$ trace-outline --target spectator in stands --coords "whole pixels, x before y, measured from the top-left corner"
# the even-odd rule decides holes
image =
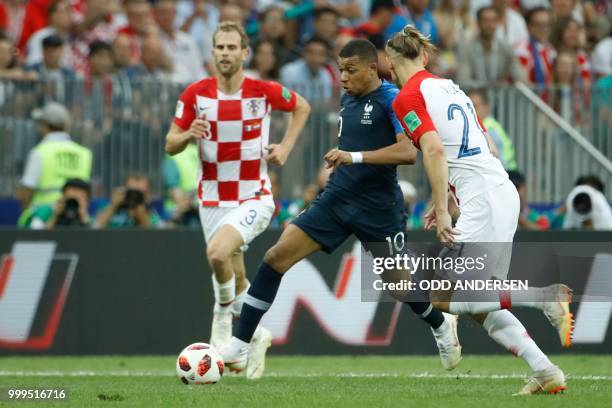
[[[588,56],[584,49],[584,33],[580,25],[577,20],[570,16],[566,16],[557,19],[553,27],[551,35],[551,42],[558,53],[568,53],[574,56],[579,72],[578,79],[581,86],[588,89],[591,84],[591,68]]]
[[[215,5],[209,0],[194,0],[190,1],[179,1],[177,12],[180,30],[188,34],[196,41],[203,59],[202,62],[207,72],[213,72],[211,68],[212,54],[212,35],[209,33],[213,33],[219,22],[219,11]]]
[[[518,229],[537,230],[544,230],[549,228],[550,224],[549,220],[543,216],[541,217],[537,214],[529,209],[527,202],[527,187],[525,177],[523,174],[516,170],[508,171],[509,178],[516,188],[520,199],[520,210],[518,222]]]
[[[26,67],[27,70],[35,71],[40,79],[45,80],[57,81],[59,86],[63,86],[63,81],[67,81],[74,80],[76,74],[72,70],[62,65],[62,58],[64,54],[65,46],[64,39],[58,35],[52,34],[43,39],[42,43],[43,51],[43,60],[39,63]]]
[[[27,43],[27,51],[25,61],[25,65],[33,65],[42,62],[43,58],[43,40],[50,35],[57,35],[61,37],[67,45],[64,49],[61,62],[62,66],[69,68],[72,66],[72,51],[69,43],[70,39],[72,24],[72,17],[70,7],[70,2],[67,0],[53,0],[50,4],[47,10],[49,25],[35,32],[30,38]]]
[[[97,41],[90,44],[89,61],[89,72],[88,79],[108,79],[110,74],[113,72],[114,65],[113,50],[111,45],[105,42]]]
[[[343,31],[348,33],[354,37],[367,39],[374,44],[377,49],[384,49],[385,43],[385,31],[390,25],[394,17],[395,7],[393,0],[372,0],[369,19],[365,22],[353,28],[348,28]]]
[[[248,76],[259,79],[270,80],[278,80],[280,67],[278,62],[279,60],[274,44],[268,40],[263,40],[254,44],[252,48],[253,57],[252,57],[249,69],[245,70],[245,75]]]
[[[316,8],[313,15],[314,21],[313,26],[314,30],[304,33],[297,45],[293,48],[291,56],[293,60],[300,58],[302,55],[305,42],[310,38],[314,36],[325,40],[332,45],[339,32],[340,27],[338,21],[340,17],[339,13],[334,8],[328,7],[322,7],[320,8]]]
[[[477,114],[482,120],[487,132],[493,141],[497,150],[499,159],[506,170],[508,171],[517,169],[517,164],[515,158],[515,150],[512,141],[508,136],[501,124],[491,115],[491,107],[486,89],[475,89],[470,91],[468,95],[472,101]]]
[[[305,45],[303,58],[286,65],[281,69],[280,76],[281,83],[297,91],[311,103],[326,101],[330,100],[333,88],[332,79],[325,67],[328,59],[330,50],[328,43],[324,40],[313,36]]]
[[[596,79],[612,75],[612,35],[608,35],[608,36],[599,41],[593,51],[592,56],[592,63],[593,69],[595,73]]]
[[[89,45],[95,41],[103,41],[108,43],[112,43],[117,34],[117,30],[123,19],[122,8],[119,0],[85,0],[79,2],[78,7],[71,7],[73,26],[72,30],[74,37],[71,42],[72,59],[73,57],[72,68],[79,74],[85,74],[88,66]]]
[[[86,227],[90,226],[90,219],[88,211],[90,203],[91,193],[91,187],[89,183],[80,179],[68,179],[62,189],[62,197],[56,201],[53,205],[44,205],[37,208],[33,213],[30,219],[24,227],[31,229],[53,229],[57,227]]]
[[[566,199],[566,214],[563,225],[563,229],[580,229],[603,230],[612,230],[612,211],[608,202],[604,194],[604,186],[602,181],[597,177],[592,175],[580,177]]]
[[[525,21],[521,14],[511,8],[511,0],[492,0],[492,6],[497,10],[499,18],[499,24],[497,28],[496,37],[510,44],[514,48],[518,47],[529,40],[529,35]]]
[[[385,39],[389,38],[395,33],[403,29],[406,24],[413,24],[417,29],[430,38],[433,43],[439,47],[440,41],[439,31],[432,13],[429,9],[429,0],[403,0],[399,12],[393,19],[390,25],[385,32]]]
[[[147,1],[141,0],[125,0],[125,11],[127,18],[127,25],[118,30],[118,34],[127,35],[130,39],[132,56],[137,59],[140,57],[142,44],[147,37],[157,34],[157,27],[153,18],[151,7]]]
[[[513,50],[510,44],[496,37],[495,34],[499,23],[497,11],[492,7],[483,7],[477,12],[478,36],[472,40],[465,42],[459,46],[458,55],[457,79],[460,85],[467,88],[496,86],[505,83],[518,81],[523,79],[523,75]]]
[[[164,203],[164,211],[169,218],[172,225],[193,226],[199,226],[199,208],[196,189],[197,185],[193,180],[196,180],[200,164],[197,144],[191,142],[182,153],[172,156],[166,156],[163,164],[164,184],[166,192],[166,199]]]
[[[166,54],[161,39],[156,35],[148,35],[142,43],[141,64],[128,69],[127,71],[129,78],[135,78],[144,77],[148,79],[154,79],[163,81],[170,80],[178,82],[178,78],[174,70],[172,62]]]
[[[242,9],[236,2],[227,1],[227,2],[221,4],[219,11],[219,22],[229,21],[233,21],[244,22],[247,11]]]
[[[267,40],[270,41],[274,44],[280,59],[278,64],[282,66],[291,59],[291,54],[287,46],[286,40],[285,36],[287,32],[286,20],[284,14],[284,8],[274,4],[264,10],[260,17],[260,29],[255,41]]]
[[[27,0],[3,0],[0,4],[0,29],[6,36],[12,40],[23,56],[27,42],[32,34],[46,26],[46,18],[44,14],[38,7]]]
[[[470,14],[469,6],[470,4],[469,0],[438,0],[434,14],[435,23],[439,30],[440,42],[440,48],[444,50],[452,50],[458,45],[464,43],[473,36],[475,29],[475,25]]]
[[[37,78],[37,73],[23,70],[18,61],[18,51],[11,40],[7,37],[0,35],[0,80],[32,80]],[[0,105],[7,101],[7,97],[6,92],[9,90],[6,88],[12,88],[11,84],[7,83],[0,83]]]
[[[576,61],[573,54],[568,52],[563,52],[558,54],[554,66],[554,85],[557,87],[573,88],[576,83],[576,79],[578,76],[578,69]]]
[[[315,0],[315,8],[323,7],[330,8],[334,9],[342,18],[350,20],[358,20],[367,17],[367,8],[361,4],[359,0]]]
[[[155,210],[151,207],[150,200],[150,182],[146,175],[134,173],[127,176],[124,186],[117,188],[113,191],[110,203],[104,208],[99,211],[96,217],[95,224],[96,228],[117,228],[136,227],[141,228],[158,227],[162,226],[161,219]]]
[[[190,35],[177,29],[175,25],[177,10],[177,0],[158,0],[154,5],[155,18],[160,29],[160,33],[166,54],[174,62],[174,74],[178,82],[185,83],[190,83],[204,78],[207,74],[203,66],[203,59],[196,43]]]
[[[527,78],[530,83],[535,86],[541,95],[544,95],[545,87],[553,83],[553,64],[556,57],[556,52],[549,40],[551,24],[551,18],[549,10],[545,8],[539,7],[529,11],[526,17],[529,34],[529,41],[521,45],[517,52],[519,61],[525,72]]]
[[[54,203],[61,195],[62,187],[68,179],[78,178],[89,182],[91,176],[92,160],[92,151],[72,141],[68,132],[71,120],[70,115],[65,106],[55,102],[49,102],[41,109],[34,110],[32,116],[38,123],[38,131],[43,137],[40,143],[31,150],[28,156],[23,176],[16,192],[16,196],[20,202],[23,211],[20,220],[20,225],[24,225],[34,209],[39,206]]]
[[[338,33],[339,27],[338,19],[341,17],[337,10],[332,7],[321,7],[314,10],[314,35],[325,40],[331,44]]]
[[[581,6],[577,7],[577,0],[550,0],[550,5],[551,9],[552,17],[554,21],[564,18],[572,17],[576,20],[581,24],[584,24],[584,19]]]
[[[114,40],[112,44],[113,55],[114,61],[114,67],[117,71],[121,71],[128,68],[133,67],[137,64],[137,60],[134,57],[131,52],[131,43],[130,38],[126,35],[118,35]]]

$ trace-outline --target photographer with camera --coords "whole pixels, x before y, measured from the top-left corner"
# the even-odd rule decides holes
[[[98,228],[122,228],[137,227],[141,228],[158,227],[162,226],[161,219],[155,210],[150,207],[150,184],[148,179],[145,175],[139,174],[132,174],[127,176],[124,186],[116,188],[113,192],[110,203],[97,214],[95,225]]]
[[[580,177],[566,199],[566,213],[563,226],[563,229],[611,230],[612,230],[612,210],[604,194],[604,184],[597,176],[589,175]]]
[[[91,194],[91,189],[90,184],[81,179],[69,179],[64,185],[62,189],[62,197],[56,201],[53,205],[45,205],[37,207],[28,222],[25,228],[34,229],[52,229],[58,227],[90,227],[90,219],[88,211]]]

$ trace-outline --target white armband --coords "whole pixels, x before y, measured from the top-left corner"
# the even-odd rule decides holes
[[[350,152],[353,164],[358,164],[363,162],[363,154],[360,152]]]

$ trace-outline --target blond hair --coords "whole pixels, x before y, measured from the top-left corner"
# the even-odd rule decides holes
[[[399,54],[405,58],[412,60],[416,59],[423,53],[431,54],[436,52],[438,50],[429,39],[429,37],[425,36],[412,25],[406,25],[402,30],[396,33],[387,41],[386,46]]]
[[[245,30],[242,25],[238,22],[230,21],[226,21],[220,23],[217,28],[213,34],[213,48],[216,44],[215,40],[216,36],[219,32],[232,32],[232,31],[236,32],[240,35],[241,41],[241,48],[246,49],[248,46],[248,37]]]

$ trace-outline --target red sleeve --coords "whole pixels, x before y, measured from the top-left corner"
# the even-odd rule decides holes
[[[430,131],[437,131],[437,130],[427,110],[423,96],[420,90],[406,93],[400,93],[393,103],[393,109],[403,128],[406,133],[412,140],[416,147],[420,149],[419,140],[422,135]]]
[[[21,31],[21,35],[16,44],[19,50],[23,53],[25,50],[25,46],[28,40],[33,33],[46,26],[46,15],[36,8],[36,6],[28,2],[25,9],[25,15]]]
[[[290,111],[294,111],[297,100],[297,96],[295,92],[281,85],[280,83],[272,81],[265,82],[262,82],[265,94],[273,110]]]
[[[2,31],[6,30],[6,29],[8,25],[8,19],[6,11],[4,4],[1,4],[0,2],[0,29],[4,30]]]
[[[195,103],[195,88],[192,84],[191,86],[187,87],[180,96],[178,101],[173,122],[183,130],[187,130],[191,125],[194,119],[196,114],[195,109],[196,104]]]

